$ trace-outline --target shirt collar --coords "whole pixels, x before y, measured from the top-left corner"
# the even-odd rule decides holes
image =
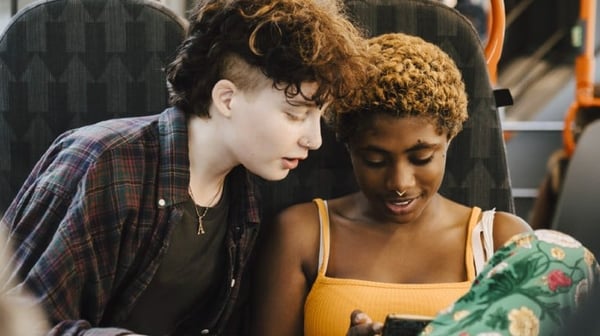
[[[169,108],[160,115],[158,121],[159,140],[160,144],[159,183],[158,193],[159,197],[159,206],[164,207],[168,207],[184,201],[188,198],[189,172],[188,139],[187,118],[183,112],[175,108]]]

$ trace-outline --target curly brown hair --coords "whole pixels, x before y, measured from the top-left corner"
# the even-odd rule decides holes
[[[335,130],[339,140],[347,144],[352,137],[361,134],[364,130],[369,128],[375,115],[382,114],[392,115],[399,118],[413,116],[426,118],[433,123],[440,135],[446,131],[450,140],[460,131],[464,122],[468,118],[467,109],[467,96],[461,74],[453,60],[437,46],[418,37],[399,33],[391,33],[374,37],[369,40],[369,50],[370,66],[367,83],[357,94],[357,101],[339,100],[333,103],[327,116],[329,122]]]
[[[284,91],[288,98],[302,93],[300,88],[303,82],[317,82],[318,90],[309,99],[319,106],[332,99],[348,99],[354,91],[364,80],[366,73],[366,40],[363,32],[356,27],[342,9],[342,3],[336,0],[249,0],[203,0],[198,3],[190,17],[190,24],[186,38],[179,48],[175,59],[166,69],[170,95],[170,103],[187,112],[207,117],[212,88],[219,79],[229,79],[242,89],[250,89],[263,82],[255,80],[262,74],[272,81],[273,86]]]

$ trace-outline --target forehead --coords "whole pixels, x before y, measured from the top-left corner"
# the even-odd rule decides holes
[[[356,133],[352,142],[356,146],[376,146],[391,151],[397,150],[401,151],[419,144],[436,144],[443,143],[447,140],[445,134],[439,134],[432,122],[425,118],[419,117],[398,117],[383,114],[373,117],[370,124],[361,131]]]
[[[429,120],[422,117],[399,117],[383,114],[378,114],[372,118],[372,122],[364,131],[363,136],[370,137],[396,137],[403,138],[410,134],[411,135],[418,135],[420,134],[425,136],[434,135],[438,136],[434,124]]]

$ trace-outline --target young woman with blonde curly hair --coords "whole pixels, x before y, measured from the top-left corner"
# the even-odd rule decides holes
[[[511,266],[491,268],[505,261],[518,249],[537,244],[544,239],[534,237],[528,224],[513,214],[462,205],[438,193],[444,174],[447,148],[467,118],[467,99],[460,72],[450,57],[439,48],[416,37],[400,34],[387,34],[371,39],[369,51],[371,68],[368,82],[360,89],[358,102],[342,100],[333,103],[330,121],[339,139],[347,146],[360,191],[339,198],[296,205],[283,211],[278,217],[273,231],[260,255],[261,272],[258,272],[255,329],[259,335],[347,335],[374,335],[379,333],[387,314],[396,313],[424,316],[430,320],[445,308],[446,315],[428,326],[426,332],[438,335],[453,335],[473,327],[467,323],[473,319],[481,322],[479,331],[491,331],[484,323],[493,311],[482,310],[487,300],[473,301],[478,293],[472,285],[478,278],[482,289],[492,281],[481,281],[482,277],[512,271]],[[573,267],[584,271],[570,274],[571,292],[597,268],[592,256],[580,247],[575,251],[564,252],[569,261],[582,261],[584,254],[591,261]],[[521,321],[530,315],[528,310],[498,314],[498,326],[505,328],[511,325],[510,319]],[[566,279],[552,273],[552,289],[565,289]],[[514,255],[527,261],[527,253],[519,252]],[[538,279],[525,274],[526,280],[535,283]],[[495,252],[500,253],[493,263],[488,261]],[[546,253],[531,260],[545,261]],[[500,252],[506,242],[509,250]],[[549,274],[540,271],[540,279]],[[499,288],[512,289],[510,284]]]

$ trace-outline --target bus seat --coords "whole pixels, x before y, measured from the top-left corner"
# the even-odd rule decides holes
[[[350,15],[373,36],[391,32],[401,32],[418,36],[440,47],[453,58],[463,75],[469,100],[468,106],[469,118],[462,131],[453,141],[449,150],[445,177],[440,192],[453,200],[471,206],[478,206],[485,209],[494,208],[503,211],[514,212],[514,208],[505,149],[499,115],[480,38],[470,21],[456,10],[436,1],[426,0],[348,0],[347,4]],[[265,200],[265,216],[270,217],[285,207],[295,203],[310,201],[313,197],[332,198],[357,190],[349,157],[344,147],[336,141],[332,131],[323,127],[323,146],[318,150],[310,153],[308,158],[283,181],[265,183],[262,187],[262,193]]]
[[[577,141],[577,145],[568,165],[558,199],[554,216],[552,221],[551,228],[571,235],[592,251],[596,256],[600,256],[600,152],[597,147],[600,142],[600,120],[596,120],[587,126]]]
[[[7,208],[36,162],[55,138],[66,130],[110,118],[160,113],[167,105],[167,93],[165,76],[162,70],[184,37],[187,22],[156,0],[44,0],[31,3],[14,16],[0,35],[0,191],[0,215]]]

